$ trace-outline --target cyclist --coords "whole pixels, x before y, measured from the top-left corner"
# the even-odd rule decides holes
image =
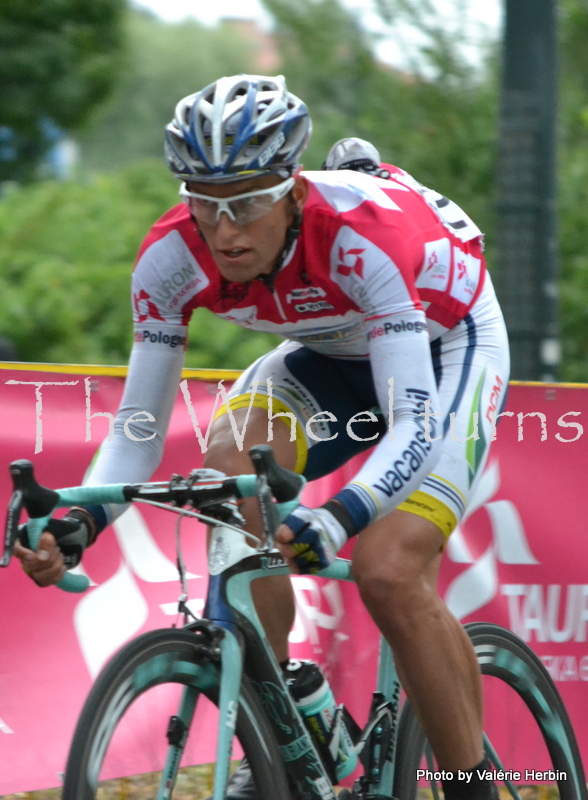
[[[280,463],[313,479],[332,471],[359,452],[374,448],[354,479],[320,509],[298,508],[278,532],[279,545],[294,569],[309,572],[330,563],[345,541],[358,534],[352,564],[363,602],[393,648],[403,684],[431,742],[440,770],[470,772],[470,781],[445,780],[445,798],[492,798],[495,788],[475,770],[483,764],[480,676],[469,639],[436,592],[437,573],[445,541],[462,517],[487,455],[495,410],[504,397],[508,376],[508,347],[503,320],[484,264],[482,235],[474,223],[450,200],[424,187],[397,166],[382,165],[375,147],[359,139],[343,139],[332,148],[322,171],[302,172],[298,162],[312,129],[306,105],[287,91],[283,78],[241,75],[221,79],[181,101],[166,131],[165,153],[168,166],[181,181],[181,202],[156,222],[142,245],[132,281],[136,336],[114,439],[104,443],[88,480],[93,484],[146,481],[159,462],[182,367],[188,321],[194,309],[203,307],[248,329],[280,333],[287,341],[254,363],[233,386],[212,427],[204,465],[230,474],[251,471],[247,447],[270,440]],[[43,586],[58,581],[66,565],[72,565],[120,509],[94,507],[70,511],[71,532],[57,545],[46,532],[36,554],[21,545],[16,552],[28,573]],[[275,578],[254,584],[256,606],[280,663],[288,661],[287,638],[295,614],[290,580]],[[228,795],[237,800],[256,796],[246,767],[239,770]],[[252,530],[260,525],[253,507],[244,510]],[[242,447],[237,444],[233,424],[245,435]],[[124,434],[124,422],[137,410],[136,416]]]

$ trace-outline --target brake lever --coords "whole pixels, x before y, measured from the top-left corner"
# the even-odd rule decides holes
[[[276,463],[272,449],[268,446],[259,445],[250,449],[249,454],[257,477],[256,488],[256,493],[261,513],[263,530],[265,539],[264,549],[268,551],[274,548],[276,534],[281,522],[279,511],[274,500],[274,492],[270,485],[272,471],[281,470]]]
[[[281,523],[279,511],[274,501],[274,497],[268,483],[267,478],[264,474],[258,474],[257,479],[257,496],[261,513],[263,527],[265,539],[265,550],[273,550],[275,541],[275,536]]]
[[[26,508],[29,518],[27,527],[31,549],[36,550],[43,531],[59,501],[59,493],[38,484],[34,476],[33,464],[27,460],[18,460],[10,464],[10,471],[13,483],[13,493],[9,505],[5,531],[4,551],[1,566],[7,566],[13,552],[15,542],[18,537],[18,526],[22,507]],[[89,585],[89,579],[84,575],[67,573],[56,586],[67,591],[74,592],[83,592]]]
[[[24,506],[31,518],[43,517],[52,510],[58,497],[57,493],[39,485],[34,478],[33,465],[29,460],[21,459],[11,463],[9,468],[13,486],[13,492],[9,502],[5,526],[4,547],[3,554],[0,566],[5,567],[9,564],[17,537],[21,513]]]
[[[21,489],[15,489],[12,494],[8,507],[5,528],[3,556],[0,562],[0,567],[7,567],[10,562],[18,535],[18,530],[23,504],[23,494]]]

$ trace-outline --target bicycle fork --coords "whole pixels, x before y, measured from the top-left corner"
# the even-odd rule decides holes
[[[232,752],[232,744],[235,733],[243,668],[243,659],[241,647],[237,637],[226,627],[221,628],[211,621],[200,620],[189,627],[205,634],[210,641],[209,645],[197,645],[197,659],[215,661],[218,666],[219,694],[218,699],[219,719],[214,786],[212,800],[225,800]],[[262,681],[258,686],[266,712],[271,717],[276,715],[275,701],[279,698],[282,702],[278,704],[283,712],[289,711],[280,725],[275,728],[284,759],[301,796],[307,800],[336,800],[332,786],[316,753],[310,736],[297,713],[293,702],[289,702],[287,688],[276,684],[271,680]],[[200,691],[196,685],[187,685],[184,690],[177,715],[171,717],[168,730],[169,748],[156,800],[169,800],[174,787],[180,763]]]
[[[205,638],[205,642],[196,642],[196,662],[220,664],[219,675],[219,720],[213,800],[224,800],[226,794],[232,750],[232,741],[235,734],[243,663],[241,648],[236,636],[228,629],[223,629],[208,620],[200,620],[188,627]],[[196,682],[187,684],[183,691],[177,714],[170,718],[167,733],[167,737],[169,745],[156,800],[169,800],[173,791],[185,746],[201,690]]]
[[[175,783],[182,756],[200,692],[200,690],[192,686],[186,686],[183,691],[180,707],[177,715],[170,718],[167,734],[169,746],[156,800],[169,800]]]

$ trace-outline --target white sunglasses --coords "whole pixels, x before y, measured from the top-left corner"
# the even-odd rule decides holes
[[[200,222],[213,226],[219,223],[221,213],[225,212],[237,225],[244,226],[260,218],[270,212],[274,204],[288,193],[294,185],[295,179],[290,177],[278,185],[268,188],[223,198],[218,198],[189,191],[185,182],[181,185],[179,193],[183,201],[188,205],[193,216]]]

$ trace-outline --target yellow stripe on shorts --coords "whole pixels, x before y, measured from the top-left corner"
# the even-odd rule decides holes
[[[457,518],[451,509],[438,499],[422,491],[418,490],[410,495],[406,500],[397,507],[400,510],[415,514],[431,521],[440,528],[446,540],[458,524]]]
[[[239,395],[230,399],[228,405],[231,410],[235,410],[241,408],[254,407],[269,410],[269,396],[264,394],[257,393],[252,401],[252,397],[251,393]],[[307,441],[303,430],[297,419],[296,422],[296,459],[295,472],[302,474],[306,466],[308,451]],[[280,413],[291,413],[296,418],[294,412],[284,403],[272,396],[272,409],[273,415]],[[227,414],[227,405],[223,404],[216,413],[214,418],[216,419],[223,414]],[[291,427],[291,419],[280,415],[278,420]]]

